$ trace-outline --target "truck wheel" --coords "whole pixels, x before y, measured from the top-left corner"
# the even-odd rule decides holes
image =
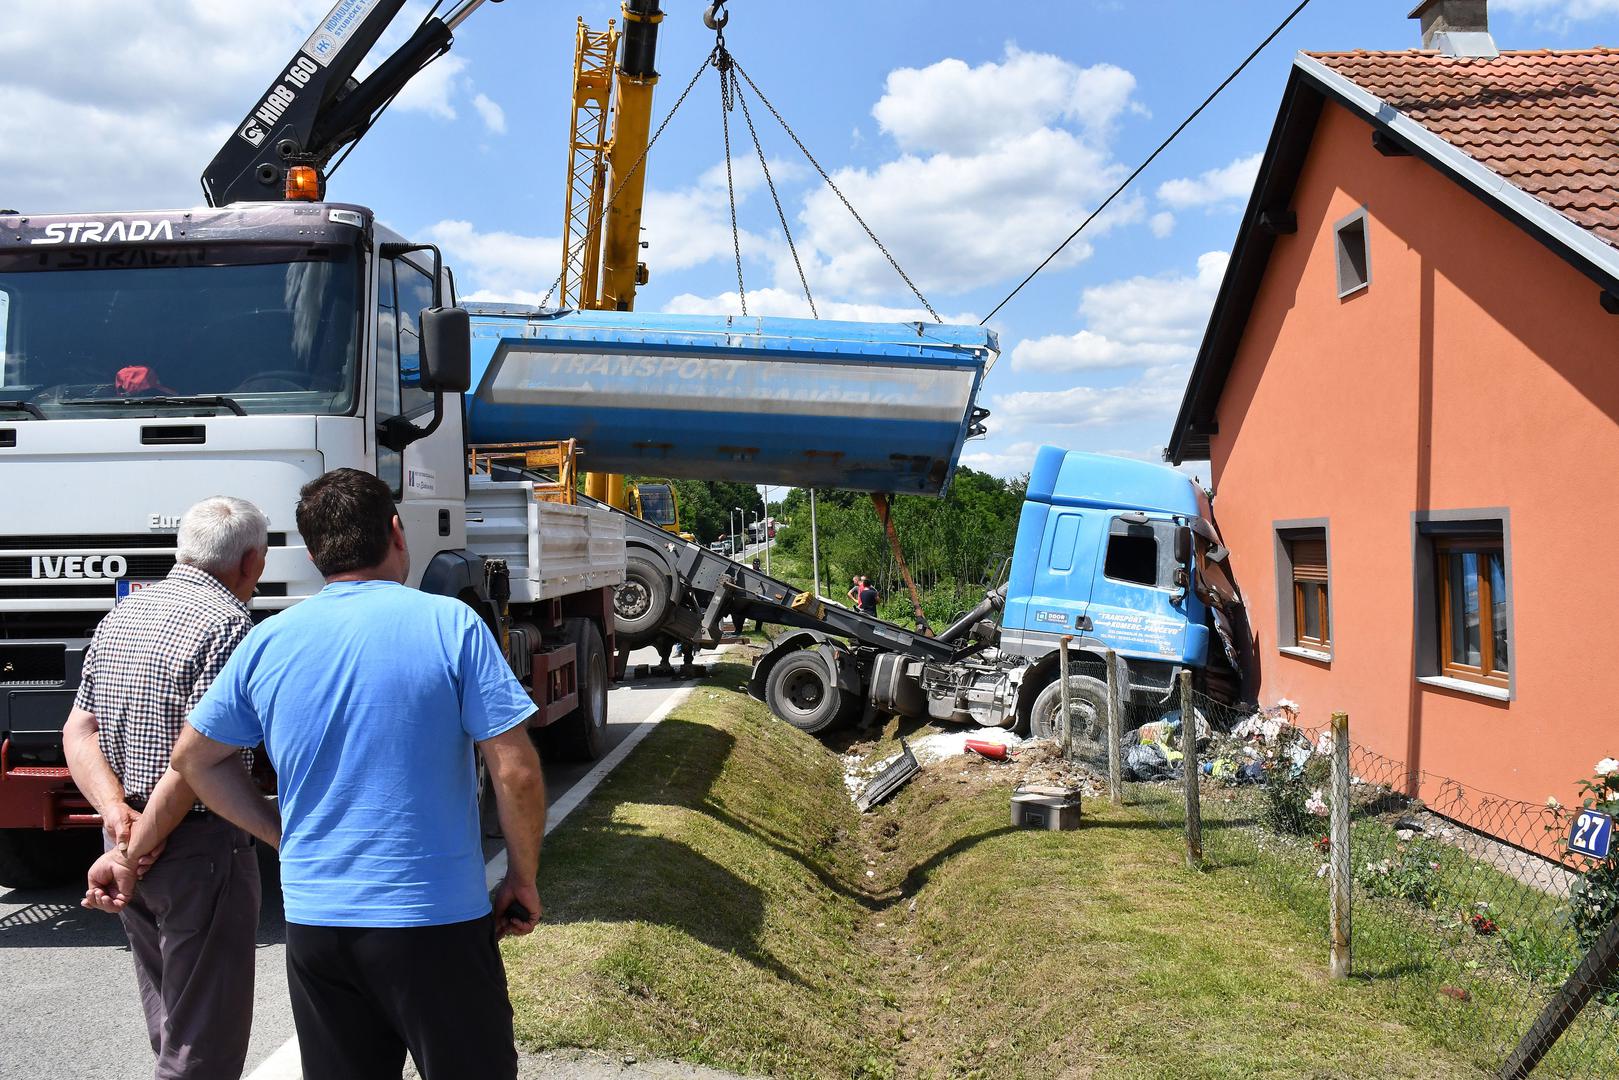
[[[813,650],[802,650],[784,657],[775,664],[766,680],[765,697],[767,705],[776,716],[802,731],[813,735],[822,732],[850,718],[851,709],[846,709],[842,693],[835,682],[830,682],[823,658]]]
[[[1107,687],[1101,680],[1086,676],[1070,675],[1068,681],[1073,743],[1082,756],[1105,754],[1107,714]],[[1061,679],[1056,679],[1039,692],[1031,709],[1029,735],[1034,738],[1057,738],[1061,735],[1058,720],[1061,709]]]
[[[102,851],[101,833],[93,829],[76,829],[51,832],[27,829],[0,829],[0,886],[21,889],[43,888],[65,884],[75,880],[82,884],[85,873]]]
[[[614,590],[614,630],[618,646],[625,649],[637,648],[654,641],[667,613],[670,601],[669,583],[663,569],[645,556],[632,553],[627,556],[625,581]]]
[[[584,761],[599,759],[606,751],[608,676],[607,659],[600,632],[588,619],[571,618],[564,621],[564,637],[576,646],[576,666],[579,703],[575,710],[546,729],[547,749],[564,759]]]

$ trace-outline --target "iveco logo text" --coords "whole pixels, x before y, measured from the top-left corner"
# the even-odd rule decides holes
[[[283,77],[282,81],[276,84],[249,117],[239,132],[241,138],[254,146],[259,146],[296,99],[297,90],[306,86],[312,77],[319,69],[317,63],[306,56],[300,55]]]
[[[31,560],[31,576],[36,579],[81,578],[99,578],[114,579],[122,577],[127,573],[127,561],[123,556],[114,555],[110,556],[33,556]]]
[[[133,220],[67,222],[46,225],[43,236],[32,239],[30,243],[36,245],[90,243],[139,242],[141,241],[174,240],[172,221],[155,221]]]

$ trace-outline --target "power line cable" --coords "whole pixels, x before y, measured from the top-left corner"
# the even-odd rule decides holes
[[[986,324],[1078,237],[1080,233],[1108,208],[1160,155],[1286,28],[1309,4],[1311,0],[1302,0],[1272,32],[1215,89],[1098,207],[1081,222],[1079,226],[979,322],[981,326]]]

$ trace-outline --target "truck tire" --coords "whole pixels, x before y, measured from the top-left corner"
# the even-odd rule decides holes
[[[27,829],[0,829],[0,886],[18,889],[35,889],[62,885],[77,880],[82,886],[85,873],[102,851],[101,833],[94,829],[75,829],[50,832]]]
[[[667,577],[662,567],[648,557],[632,552],[626,558],[625,581],[614,590],[614,632],[620,649],[640,648],[654,640],[667,614],[670,601],[670,589]]]
[[[782,657],[771,670],[765,686],[765,703],[777,717],[808,734],[817,734],[830,729],[851,718],[852,712],[835,682],[831,680],[824,658],[814,650],[803,650]]]
[[[1098,757],[1106,754],[1107,687],[1101,680],[1087,676],[1069,675],[1068,679],[1073,741],[1076,752],[1083,757]],[[1058,718],[1061,708],[1061,680],[1055,679],[1036,696],[1029,718],[1029,735],[1033,738],[1059,738]]]
[[[601,635],[594,623],[582,618],[564,619],[564,638],[575,645],[579,704],[573,711],[546,729],[546,748],[553,754],[566,760],[587,761],[599,759],[606,752],[608,665]]]

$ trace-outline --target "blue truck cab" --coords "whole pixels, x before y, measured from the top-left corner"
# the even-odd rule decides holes
[[[1190,478],[1165,466],[1048,446],[1039,449],[1030,476],[1007,581],[935,638],[821,607],[818,620],[793,622],[797,609],[769,619],[805,628],[780,635],[756,663],[749,689],[784,720],[814,733],[869,711],[985,726],[1013,727],[1039,736],[1052,734],[1061,696],[1059,644],[1070,638],[1069,692],[1081,724],[1092,726],[1106,711],[1108,657],[1118,658],[1130,706],[1149,710],[1167,703],[1182,671],[1190,672],[1197,690],[1232,705],[1245,701],[1242,673],[1251,669],[1246,622],[1206,493]]]
[[[1168,467],[1135,460],[1045,446],[1036,455],[1020,519],[1001,620],[1000,651],[1034,660],[1037,668],[1053,667],[1058,641],[1068,635],[1080,656],[1093,656],[1111,649],[1126,660],[1135,692],[1169,691],[1180,668],[1194,671],[1202,689],[1233,699],[1240,696],[1241,644],[1240,601],[1231,580],[1206,493],[1192,479]],[[1038,669],[1025,680],[1031,688],[1044,680]]]

